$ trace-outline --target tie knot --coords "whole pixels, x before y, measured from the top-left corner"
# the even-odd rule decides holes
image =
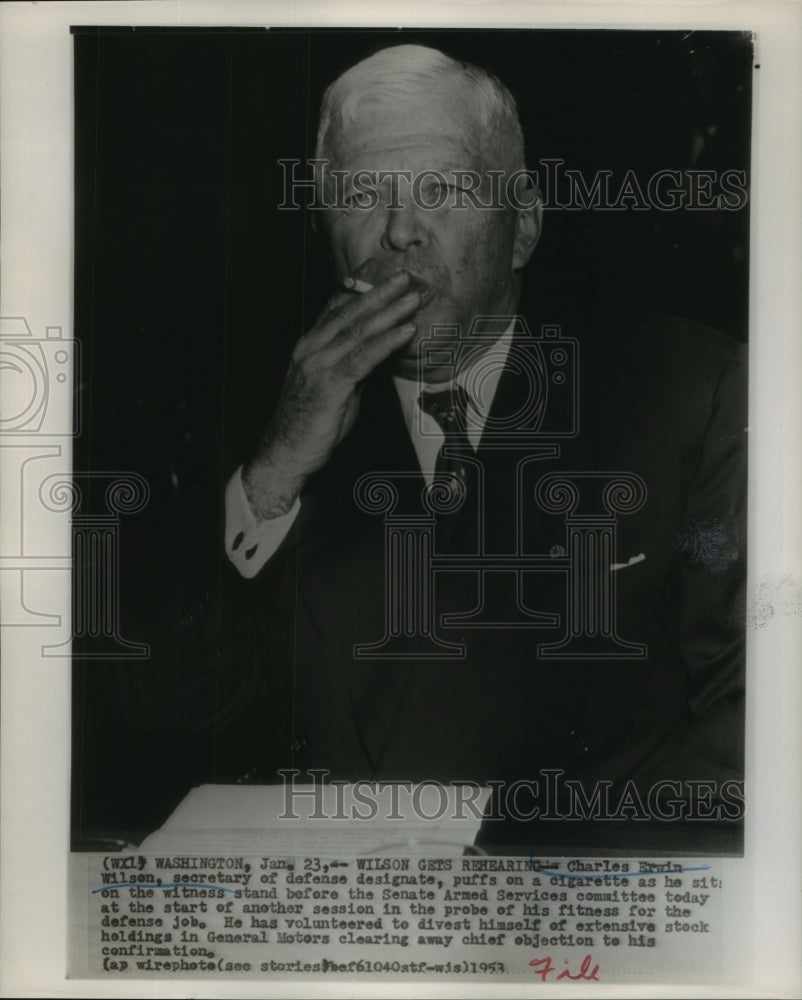
[[[460,385],[454,385],[445,390],[436,392],[428,391],[421,392],[418,403],[421,409],[435,420],[445,435],[465,434],[467,428],[467,418],[468,396],[464,388]]]

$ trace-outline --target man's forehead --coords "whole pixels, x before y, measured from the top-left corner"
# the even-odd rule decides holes
[[[419,152],[440,159],[452,160],[456,157],[459,161],[475,158],[475,146],[464,136],[458,133],[423,131],[400,133],[395,130],[371,130],[352,127],[338,139],[333,148],[334,159],[347,160],[354,157],[368,157],[409,153],[414,154]]]
[[[337,152],[345,156],[357,152],[442,146],[475,148],[479,125],[474,112],[452,94],[441,94],[426,102],[401,98],[364,101],[348,115],[334,141]]]

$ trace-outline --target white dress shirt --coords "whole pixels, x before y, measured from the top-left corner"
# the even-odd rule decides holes
[[[241,575],[247,578],[255,576],[279,547],[289,531],[300,509],[300,500],[296,499],[289,512],[276,518],[260,520],[254,515],[244,491],[241,466],[228,481],[225,494],[226,519],[225,536],[226,553]],[[497,341],[472,364],[457,375],[455,382],[464,388],[468,396],[467,435],[472,447],[477,450],[510,347],[514,331],[514,320]],[[443,392],[451,383],[430,384],[394,377],[404,419],[414,447],[422,473],[427,483],[432,483],[438,454],[445,439],[443,432],[433,417],[421,409],[418,401],[422,391]],[[473,377],[481,364],[481,392],[477,391],[479,380]]]

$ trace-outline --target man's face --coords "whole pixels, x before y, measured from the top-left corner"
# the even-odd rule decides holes
[[[418,346],[433,324],[459,325],[465,338],[475,317],[513,314],[519,297],[519,270],[532,248],[521,258],[519,213],[508,206],[483,209],[464,199],[464,207],[455,207],[455,190],[439,194],[436,180],[428,176],[418,188],[399,172],[408,172],[413,179],[427,171],[439,171],[451,185],[455,183],[454,171],[473,171],[483,179],[475,194],[481,203],[492,203],[491,183],[486,171],[503,167],[497,152],[486,148],[471,118],[464,94],[452,87],[425,102],[399,101],[398,105],[366,107],[333,143],[329,168],[345,171],[344,195],[352,193],[351,180],[358,171],[392,171],[398,180],[388,178],[377,186],[378,202],[374,207],[335,208],[326,212],[326,228],[339,281],[352,274],[370,257],[376,261],[366,279],[374,283],[403,268],[425,284],[421,308],[412,318],[418,325],[417,333],[404,350],[392,359],[395,373],[412,379],[418,375]],[[434,379],[450,377],[448,372],[428,371]],[[423,203],[444,205],[438,208],[425,208]]]

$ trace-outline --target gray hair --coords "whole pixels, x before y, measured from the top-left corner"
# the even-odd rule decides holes
[[[524,144],[516,103],[511,93],[495,76],[472,64],[455,60],[438,50],[426,46],[404,44],[385,48],[349,68],[327,88],[322,101],[316,151],[317,159],[328,159],[332,139],[356,120],[362,105],[389,103],[400,98],[430,100],[433,88],[458,79],[467,88],[466,101],[472,107],[477,124],[482,132],[480,140],[498,150],[510,170],[524,169]]]

